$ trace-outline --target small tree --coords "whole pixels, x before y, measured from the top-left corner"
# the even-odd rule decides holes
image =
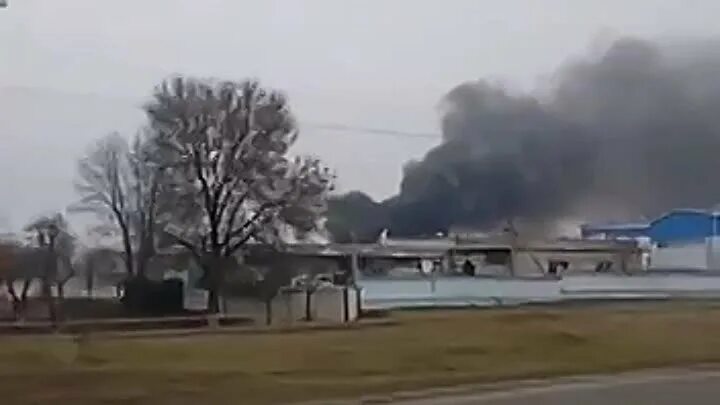
[[[8,294],[12,301],[12,305],[14,316],[16,320],[23,318],[27,304],[28,296],[32,283],[36,276],[31,270],[24,266],[25,262],[22,257],[27,256],[27,249],[25,249],[17,243],[4,242],[0,247],[0,284],[4,284]],[[15,283],[22,281],[22,288],[19,294],[15,288]]]
[[[256,82],[222,82],[177,78],[158,86],[152,101],[146,107],[153,128],[158,134],[162,163],[170,175],[167,186],[173,193],[175,205],[167,229],[177,242],[191,251],[203,270],[203,280],[208,292],[208,309],[212,312],[219,311],[219,293],[226,270],[237,262],[232,257],[250,241],[277,244],[283,239],[283,231],[303,236],[318,229],[321,224],[319,220],[326,208],[326,195],[332,185],[332,174],[316,159],[288,158],[288,150],[298,137],[298,131],[285,99],[280,93],[264,91]]]
[[[283,287],[289,286],[293,278],[294,272],[285,266],[276,268],[272,267],[267,270],[262,279],[258,281],[256,288],[258,297],[265,305],[266,324],[271,325],[273,315],[272,308],[272,302]]]
[[[67,223],[63,215],[58,213],[50,216],[43,216],[31,222],[25,227],[25,231],[29,232],[35,237],[37,253],[41,259],[42,275],[42,294],[47,303],[50,317],[53,322],[57,321],[57,308],[52,292],[53,285],[57,287],[58,297],[64,299],[64,285],[74,274],[74,269],[72,265],[72,259],[75,249],[75,239],[71,234]]]
[[[79,179],[76,188],[82,199],[71,208],[75,211],[93,212],[116,227],[123,245],[124,259],[128,276],[145,276],[147,264],[155,252],[155,231],[158,225],[158,212],[160,205],[160,178],[163,169],[156,165],[152,157],[154,143],[151,131],[143,131],[133,139],[131,144],[123,137],[115,133],[108,135],[93,145],[85,158],[81,159],[78,166]]]
[[[106,286],[113,285],[117,288],[119,283],[117,270],[118,262],[124,262],[123,254],[113,249],[102,247],[87,247],[77,255],[75,266],[84,277],[86,293],[92,298],[95,288],[99,285]],[[121,295],[116,290],[118,296]]]
[[[133,184],[132,196],[134,200],[134,208],[131,212],[131,227],[133,231],[134,241],[136,248],[136,270],[138,275],[144,277],[148,270],[149,263],[155,255],[159,236],[156,230],[163,228],[158,215],[165,210],[170,209],[173,203],[172,198],[162,187],[163,183],[164,168],[159,164],[160,160],[155,154],[159,153],[152,131],[144,130],[140,135],[136,136],[133,140],[129,157],[129,165],[132,171]]]

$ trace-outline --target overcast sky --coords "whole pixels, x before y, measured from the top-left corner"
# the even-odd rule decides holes
[[[567,58],[582,56],[594,45],[625,34],[649,38],[717,36],[720,0],[700,0],[262,0],[9,0],[9,8],[0,9],[0,220],[17,228],[31,215],[64,208],[74,198],[72,184],[75,162],[91,140],[113,130],[130,134],[144,118],[138,109],[156,83],[171,73],[228,78],[254,77],[287,93],[298,118],[305,124],[297,151],[319,155],[338,171],[341,190],[361,189],[380,199],[396,192],[404,163],[435,145],[433,140],[317,130],[307,124],[330,123],[418,132],[438,132],[438,101],[448,89],[466,80],[489,78],[515,88],[532,89]]]

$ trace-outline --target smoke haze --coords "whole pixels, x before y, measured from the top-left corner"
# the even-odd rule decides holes
[[[444,232],[454,226],[470,226],[482,229],[494,228],[512,219],[545,226],[570,219],[594,220],[627,219],[655,215],[670,208],[685,207],[709,208],[720,202],[720,188],[712,180],[720,167],[720,41],[683,41],[658,43],[634,39],[619,39],[602,51],[562,65],[544,87],[542,94],[516,94],[482,80],[466,82],[452,89],[441,102],[443,142],[427,153],[423,159],[406,165],[399,195],[380,203],[387,223],[371,226],[373,232],[385,225],[396,235],[417,235]]]

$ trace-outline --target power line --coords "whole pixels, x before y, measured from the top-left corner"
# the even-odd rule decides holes
[[[363,133],[394,136],[399,137],[420,138],[440,140],[441,136],[440,134],[425,132],[419,132],[403,131],[390,129],[374,128],[341,124],[325,123],[305,123],[301,125],[313,128],[327,130],[338,131],[342,132]]]

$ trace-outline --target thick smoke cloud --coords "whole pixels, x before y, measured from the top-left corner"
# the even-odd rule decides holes
[[[481,80],[462,84],[451,90],[443,101],[443,141],[420,161],[407,163],[399,195],[379,204],[385,212],[385,225],[396,235],[417,235],[444,232],[456,225],[490,230],[510,220],[549,224],[568,219],[588,220],[627,219],[654,215],[675,207],[711,207],[720,202],[720,187],[712,181],[720,170],[720,44],[712,41],[663,44],[623,38],[615,42],[600,54],[566,64],[556,72],[543,94],[514,94]]]

